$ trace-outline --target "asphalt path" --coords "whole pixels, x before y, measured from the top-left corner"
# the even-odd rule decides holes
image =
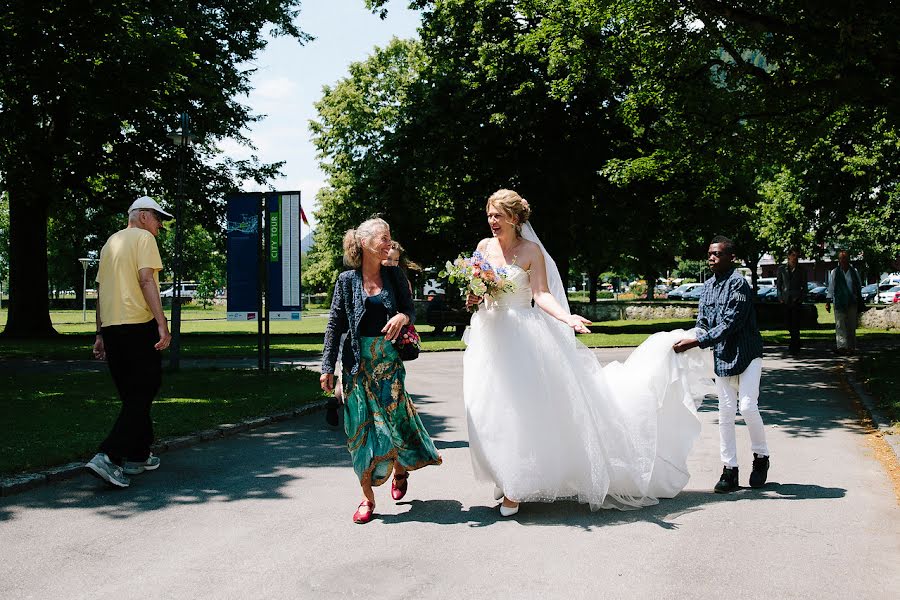
[[[512,520],[499,517],[491,486],[472,479],[461,390],[462,352],[426,353],[408,365],[408,386],[445,463],[412,473],[408,496],[395,504],[386,485],[377,489],[376,520],[362,527],[350,521],[360,497],[341,431],[327,428],[320,413],[164,455],[161,469],[135,477],[129,490],[109,490],[87,475],[0,500],[0,597],[5,599],[338,598],[816,598],[895,598],[900,588],[900,509],[884,467],[874,456],[871,439],[840,386],[830,356],[789,358],[773,352],[765,358],[761,402],[772,458],[770,482],[763,490],[744,489],[724,496],[710,493],[720,473],[714,400],[700,410],[704,428],[690,460],[692,478],[682,495],[641,511],[593,511],[577,503],[526,504]],[[738,439],[744,487],[749,475],[749,440],[739,420]],[[629,350],[598,350],[602,361],[625,358]]]

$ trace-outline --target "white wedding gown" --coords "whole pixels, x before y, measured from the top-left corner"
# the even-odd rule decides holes
[[[695,411],[712,376],[711,352],[696,349],[677,355],[671,346],[688,333],[681,330],[654,334],[633,351],[624,364],[616,362],[602,367],[591,350],[579,342],[570,328],[533,306],[528,272],[512,264],[509,277],[517,289],[487,302],[473,317],[465,338],[467,345],[464,358],[464,394],[468,424],[470,451],[476,478],[495,483],[510,499],[525,502],[573,498],[597,508],[627,509],[650,505],[679,493],[688,482],[687,458],[701,427]]]

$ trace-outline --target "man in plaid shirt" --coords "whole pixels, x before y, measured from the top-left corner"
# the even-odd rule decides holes
[[[762,487],[766,482],[769,460],[764,427],[758,408],[758,401],[762,364],[762,341],[751,300],[752,290],[744,278],[735,270],[734,261],[735,249],[732,241],[724,236],[717,236],[711,242],[708,253],[708,264],[714,276],[705,282],[700,300],[697,327],[700,332],[695,339],[682,339],[673,346],[674,352],[683,352],[694,347],[713,348],[719,408],[720,452],[724,466],[722,475],[715,487],[716,493],[726,493],[739,489],[735,431],[735,417],[738,406],[749,431],[754,459],[750,482],[752,488]]]

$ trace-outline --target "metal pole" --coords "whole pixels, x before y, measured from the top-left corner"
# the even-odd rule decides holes
[[[257,246],[258,258],[258,284],[257,313],[258,336],[257,340],[258,360],[258,370],[262,372],[264,368],[263,347],[263,304],[265,275],[264,271],[265,263],[263,235],[267,235],[263,228],[265,208],[265,196],[260,193],[260,201],[257,208],[258,212],[257,216],[258,222],[257,232],[258,232]]]
[[[183,216],[184,168],[186,148],[189,132],[189,118],[186,112],[182,112],[180,117],[181,135],[178,162],[177,187],[175,209],[175,252],[173,268],[173,287],[171,319],[170,369],[179,371],[180,365],[180,345],[182,266],[183,240],[184,227],[182,222]]]
[[[266,230],[264,248],[264,274],[263,279],[264,301],[264,371],[267,375],[271,371],[270,360],[270,292],[268,284],[269,280],[268,274],[271,248],[271,215],[269,209],[269,203],[267,197],[263,196]]]
[[[83,314],[82,323],[86,322],[86,278],[87,264],[83,262],[82,264],[83,268]]]
[[[83,288],[82,292],[83,300],[83,308],[82,323],[86,322],[86,274],[90,258],[80,258],[78,259],[81,264],[83,268]]]

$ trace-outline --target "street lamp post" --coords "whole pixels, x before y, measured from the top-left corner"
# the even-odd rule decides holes
[[[177,371],[180,366],[180,336],[181,314],[182,268],[184,230],[182,220],[183,215],[184,173],[187,147],[192,143],[194,137],[190,130],[190,121],[187,112],[182,112],[179,119],[180,125],[178,129],[171,132],[167,135],[178,148],[177,188],[175,206],[175,254],[173,264],[173,289],[170,333],[172,337],[170,348],[170,368]]]
[[[81,264],[83,268],[83,309],[82,322],[86,322],[86,275],[88,266],[93,260],[89,258],[80,258],[78,259]]]

